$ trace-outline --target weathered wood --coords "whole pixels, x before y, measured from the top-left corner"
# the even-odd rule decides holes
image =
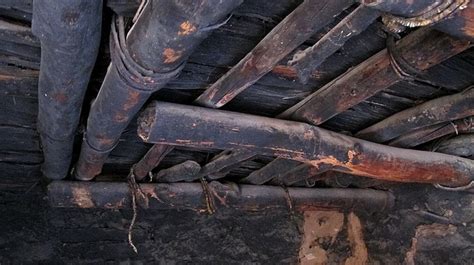
[[[394,67],[389,52],[385,49],[365,61],[337,78],[283,113],[279,116],[289,119],[308,122],[314,125],[318,125],[370,97],[382,90],[389,87],[394,84],[403,80],[400,74]],[[399,41],[396,46],[397,54],[413,68],[417,71],[424,71],[457,54],[465,50],[470,47],[470,42],[453,38],[443,33],[430,29],[420,29],[410,34]]]
[[[321,174],[328,170],[323,167],[316,167],[310,164],[302,163],[294,167],[288,167],[284,169],[286,170],[284,173],[277,176],[271,180],[271,184],[278,185],[291,186],[297,183],[313,177],[319,175],[322,180],[325,176]],[[313,178],[313,182],[317,180],[317,178]]]
[[[353,2],[348,0],[324,1],[306,0],[281,22],[248,54],[235,66],[210,87],[200,96],[196,100],[196,104],[214,108],[218,108],[223,106],[244,90],[253,84],[264,75],[272,70],[277,63],[317,31],[331,21],[333,17],[349,6]]]
[[[417,146],[442,137],[448,135],[452,134],[467,133],[474,133],[474,117],[469,117],[469,118],[458,120],[451,122],[445,122],[428,126],[415,130],[396,138],[388,143],[389,145],[399,147],[408,148]]]
[[[215,206],[218,211],[228,209],[242,211],[258,211],[275,209],[290,209],[298,211],[332,209],[337,208],[347,210],[364,211],[368,212],[381,211],[388,209],[394,204],[394,196],[387,192],[372,190],[342,189],[321,189],[291,188],[285,189],[273,186],[241,185],[230,184],[226,185],[214,181],[209,183],[209,191],[215,198]],[[118,182],[111,183],[101,182],[77,182],[55,181],[48,186],[48,196],[50,204],[55,207],[126,209],[131,207],[130,191],[127,184]],[[172,184],[141,184],[141,189],[149,200],[149,204],[141,206],[151,209],[167,209],[190,210],[206,213],[207,209],[202,187],[199,183],[174,183]]]
[[[204,166],[202,168],[200,172],[199,171],[199,176],[204,177],[208,179],[212,179],[221,178],[233,168],[238,167],[239,163],[248,160],[252,158],[256,155],[255,153],[247,150],[230,150],[222,152],[216,156],[209,162]],[[215,174],[220,172],[223,172],[223,174]]]
[[[407,132],[412,131],[427,126],[453,120],[460,119],[474,115],[474,86],[460,93],[435,99],[393,115],[384,120],[369,127],[357,133],[357,137],[377,142],[385,142],[393,139]]]
[[[301,52],[295,54],[289,64],[294,66],[301,82],[306,83],[313,72],[318,67],[331,55],[344,45],[346,41],[364,30],[380,15],[379,11],[360,5],[327,33],[315,44]]]
[[[163,182],[169,182],[192,181],[198,178],[198,174],[201,169],[200,165],[194,161],[189,160],[169,168],[160,170],[154,177],[154,181]]]
[[[153,145],[148,151],[142,159],[133,166],[133,170],[135,177],[137,181],[143,180],[148,174],[150,172],[160,163],[167,154],[173,150],[173,146],[159,145]]]
[[[464,134],[466,135],[461,135],[453,137],[443,141],[436,146],[436,152],[454,155],[474,159],[474,134]]]
[[[204,148],[231,149],[246,149],[263,155],[276,156],[308,163],[318,168],[322,167],[337,171],[391,181],[410,182],[439,183],[449,185],[462,185],[468,183],[474,175],[474,162],[470,160],[442,154],[395,148],[373,143],[332,132],[302,123],[286,121],[256,116],[162,102],[154,102],[140,115],[139,122],[138,135],[146,142]]]
[[[256,184],[259,185],[264,184],[274,178],[278,178],[282,175],[286,173],[288,170],[302,164],[299,161],[291,160],[281,158],[277,158],[272,161],[260,169],[253,172],[248,176],[242,179],[241,182],[244,183]]]
[[[153,93],[162,88],[170,80],[176,77],[182,69],[186,60],[195,49],[230,12],[240,4],[243,0],[219,1],[193,1],[185,4],[178,0],[173,1],[160,1],[146,2],[143,11],[129,32],[125,35],[124,22],[121,16],[112,22],[110,47],[112,60],[97,97],[92,104],[87,121],[87,127],[78,162],[75,168],[75,178],[82,180],[90,180],[100,173],[108,156],[116,145],[122,133]]]

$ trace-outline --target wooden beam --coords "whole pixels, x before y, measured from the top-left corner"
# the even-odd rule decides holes
[[[133,166],[133,172],[137,181],[143,180],[148,174],[150,172],[161,162],[168,153],[172,151],[174,147],[165,145],[153,145],[141,160]]]
[[[353,11],[335,26],[314,45],[299,53],[296,53],[291,61],[288,61],[289,65],[293,65],[297,72],[299,78],[301,82],[306,83],[313,72],[319,66],[330,56],[338,50],[351,38],[357,35],[367,28],[373,21],[379,17],[380,13],[379,11],[361,5]]]
[[[231,149],[246,149],[262,155],[275,156],[302,162],[309,163],[318,168],[322,167],[337,171],[389,181],[431,183],[438,183],[448,185],[463,185],[470,182],[474,175],[474,161],[437,153],[402,149],[381,145],[332,132],[307,124],[225,111],[214,110],[205,108],[161,102],[153,102],[139,117],[138,135],[146,142],[202,148]]]
[[[200,165],[194,161],[189,160],[182,163],[178,164],[166,169],[161,170],[154,176],[154,181],[163,182],[170,182],[191,181],[195,180],[198,176],[198,174],[201,169]]]
[[[244,150],[238,149],[240,150],[227,150],[222,152],[214,157],[210,162],[203,166],[199,174],[200,177],[205,177],[208,179],[215,179],[224,177],[230,170],[236,168],[238,164],[242,162],[250,159],[255,157],[255,153],[248,150]]]
[[[404,80],[399,71],[397,71],[393,64],[390,53],[385,49],[348,71],[312,94],[279,116],[287,119],[307,122],[314,125],[319,125],[340,113],[368,98],[374,95],[378,92]],[[396,46],[396,53],[400,53],[395,57],[403,58],[404,64],[409,64],[409,66],[419,72],[426,70],[459,53],[467,49],[471,46],[470,42],[453,38],[443,33],[430,29],[419,29],[400,40]],[[398,62],[397,67],[401,66]]]
[[[472,160],[474,157],[474,134],[464,134],[466,135],[461,135],[450,138],[443,141],[436,146],[436,152],[471,158]]]
[[[453,120],[460,119],[474,115],[474,86],[464,91],[453,95],[441,97],[424,103],[397,113],[367,128],[362,130],[356,134],[357,137],[381,143],[391,140],[407,132],[412,131],[427,126]]]
[[[264,184],[268,182],[274,178],[278,178],[285,173],[290,169],[297,166],[301,165],[301,162],[297,161],[280,158],[276,158],[268,164],[258,170],[254,171],[248,176],[241,180],[242,183],[247,183],[260,185]]]
[[[442,137],[448,135],[453,134],[474,133],[474,117],[469,117],[469,118],[457,120],[452,122],[445,122],[424,127],[407,133],[390,141],[388,144],[392,146],[407,148],[414,147],[431,141]]]
[[[219,210],[256,211],[290,209],[298,211],[313,210],[338,209],[360,211],[369,213],[390,209],[394,203],[394,196],[388,192],[372,190],[344,189],[324,189],[290,188],[286,190],[280,187],[270,186],[224,184],[214,181],[208,184],[211,196],[215,197],[215,207]],[[54,181],[48,187],[48,196],[50,204],[54,207],[125,209],[131,209],[131,198],[128,183],[118,182],[82,182]],[[175,183],[171,184],[140,184],[141,189],[148,199],[148,204],[140,205],[144,208],[159,210],[175,209],[180,210],[191,210],[199,212],[206,212],[207,208],[202,187],[199,183]]]
[[[273,69],[277,64],[282,59],[319,30],[332,21],[335,16],[353,3],[353,1],[347,0],[306,0],[300,5],[271,31],[261,42],[236,65],[210,87],[200,96],[196,100],[196,104],[213,108],[220,108]]]

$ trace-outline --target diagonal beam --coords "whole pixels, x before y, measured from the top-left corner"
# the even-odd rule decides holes
[[[231,149],[246,149],[262,155],[277,156],[311,164],[316,167],[384,180],[403,182],[438,183],[448,185],[464,185],[470,182],[474,175],[474,161],[437,153],[402,149],[382,145],[324,130],[307,124],[263,117],[162,102],[153,102],[139,117],[138,135],[146,142],[202,148]]]
[[[377,142],[385,142],[391,140],[408,132],[427,126],[453,120],[460,119],[474,115],[474,86],[462,92],[452,95],[441,97],[424,103],[397,113],[367,128],[362,130],[356,134],[357,137]]]
[[[353,3],[353,1],[347,0],[306,0],[300,5],[271,31],[261,42],[236,65],[210,87],[200,96],[196,100],[196,104],[212,108],[220,108],[231,100],[240,93],[256,82],[263,76],[272,70],[277,64],[281,60],[310,37],[330,22],[338,14]]]
[[[452,122],[445,122],[424,127],[410,132],[394,139],[387,144],[391,145],[391,146],[407,148],[414,147],[448,135],[455,134],[474,133],[474,117],[467,117],[469,118],[457,120]]]
[[[340,113],[374,95],[378,92],[404,80],[403,74],[411,71],[415,75],[420,73],[467,49],[471,46],[470,42],[453,38],[443,33],[430,29],[419,29],[400,40],[391,53],[385,49],[345,73],[283,113],[281,117],[292,120],[304,121],[314,125],[319,125]],[[398,60],[394,64],[394,56],[393,52]],[[407,68],[400,71],[400,67]]]

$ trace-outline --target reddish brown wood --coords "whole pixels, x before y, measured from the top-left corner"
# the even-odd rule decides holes
[[[248,54],[236,65],[203,93],[196,101],[197,104],[213,108],[220,108],[267,73],[271,71],[274,66],[288,54],[332,20],[334,16],[338,14],[350,5],[353,1],[343,0],[306,0],[281,22]]]
[[[417,146],[442,137],[450,134],[473,133],[474,131],[474,117],[469,117],[469,118],[458,120],[451,122],[444,122],[442,123],[424,127],[410,132],[399,137],[387,143],[392,146],[408,148]]]
[[[338,209],[369,212],[382,211],[391,208],[395,202],[392,194],[384,191],[352,189],[324,189],[290,188],[286,190],[280,187],[272,186],[242,185],[229,184],[225,185],[213,180],[208,184],[210,193],[214,198],[215,206],[218,210],[258,211],[282,209],[290,209],[298,211],[313,210]],[[51,183],[48,187],[48,196],[50,204],[55,207],[126,209],[131,208],[131,198],[128,184],[121,182],[77,182],[57,181]],[[148,199],[149,203],[140,206],[151,209],[164,209],[193,210],[199,212],[208,212],[202,187],[199,183],[174,183],[172,184],[140,184],[141,189]]]
[[[397,113],[357,133],[357,137],[377,142],[385,142],[393,139],[405,133],[427,126],[440,123],[447,121],[459,119],[474,115],[474,87],[456,94],[442,97],[426,102],[422,104]]]
[[[264,155],[281,157],[311,164],[316,167],[338,171],[390,181],[436,183],[451,185],[463,185],[470,182],[474,175],[474,161],[437,153],[402,149],[381,145],[332,132],[307,124],[244,114],[208,109],[199,107],[160,102],[154,102],[140,115],[139,122],[138,135],[146,142],[204,148],[229,149],[246,149]]]
[[[382,90],[389,87],[394,84],[403,80],[392,65],[389,53],[385,49],[337,78],[312,94],[296,105],[283,113],[279,116],[289,119],[308,122],[314,125],[318,125],[370,97]],[[453,38],[443,33],[430,29],[420,29],[408,35],[397,43],[396,48],[399,52],[401,57],[413,68],[417,69],[417,71],[423,71],[465,50],[470,47],[470,42]]]

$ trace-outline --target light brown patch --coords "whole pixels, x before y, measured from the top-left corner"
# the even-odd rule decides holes
[[[351,245],[352,256],[346,259],[345,265],[358,265],[367,264],[368,260],[368,253],[366,245],[363,238],[362,226],[360,220],[353,212],[348,215],[348,239]]]
[[[344,216],[342,213],[335,211],[304,211],[303,237],[302,244],[300,248],[299,255],[300,264],[305,265],[311,265],[326,264],[328,260],[327,253],[320,245],[319,239],[330,238],[331,242],[334,242],[338,234],[342,229],[344,220]]]
[[[181,57],[182,53],[181,51],[175,51],[174,49],[170,48],[165,48],[164,52],[163,53],[164,59],[164,63],[172,63],[179,59]]]
[[[83,187],[76,186],[72,186],[71,189],[73,197],[72,199],[72,203],[75,204],[81,208],[93,208],[95,205],[93,201],[92,202],[92,197],[89,190]]]
[[[179,36],[188,35],[196,31],[196,27],[191,23],[188,21],[184,21],[184,22],[180,24],[180,31],[178,33]]]
[[[412,243],[410,248],[408,252],[406,253],[405,258],[405,264],[410,265],[415,265],[415,258],[417,250],[418,240],[423,237],[433,238],[437,236],[439,240],[442,240],[444,236],[450,235],[456,233],[457,229],[455,225],[445,225],[436,223],[429,225],[419,225],[416,230],[415,235],[412,239]],[[432,240],[437,240],[436,238]]]

